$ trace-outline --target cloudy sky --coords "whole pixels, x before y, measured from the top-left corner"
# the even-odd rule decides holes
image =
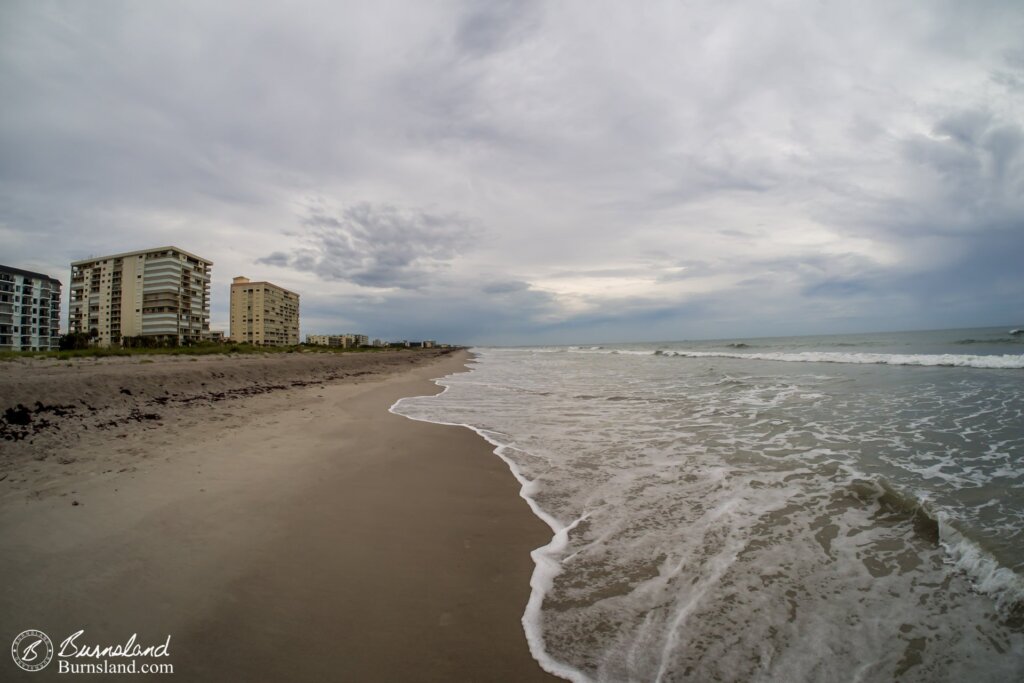
[[[962,2],[593,1],[65,2],[3,0],[0,11],[0,262],[68,278],[70,260],[173,243],[214,261],[213,326],[227,328],[228,284],[236,274],[276,282],[302,294],[303,333],[363,332],[372,336],[479,343],[532,343],[655,340],[1024,324],[1024,6],[1018,0]]]

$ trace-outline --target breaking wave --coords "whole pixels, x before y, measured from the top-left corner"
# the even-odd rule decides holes
[[[790,362],[862,364],[874,364],[908,366],[964,367],[996,369],[1024,369],[1024,354],[982,355],[849,353],[831,352],[775,352],[763,353],[759,352],[745,353],[714,352],[659,349],[648,353],[661,356],[691,358],[711,358],[715,357],[754,360]]]

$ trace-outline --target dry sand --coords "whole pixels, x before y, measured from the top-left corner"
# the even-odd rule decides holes
[[[485,442],[468,430],[412,421],[386,412],[398,397],[438,392],[429,379],[462,369],[466,353],[446,356],[404,353],[348,356],[278,355],[263,357],[90,361],[66,364],[38,361],[0,366],[0,410],[22,404],[30,411],[8,413],[27,438],[0,442],[0,632],[8,644],[20,631],[36,627],[58,641],[83,628],[82,642],[112,646],[137,633],[142,644],[159,644],[171,635],[170,656],[178,680],[343,681],[552,681],[529,655],[520,620],[529,594],[530,550],[545,543],[550,533],[518,496],[518,484]],[[56,662],[43,673],[23,673],[6,656],[0,664],[0,679],[41,681],[57,677]]]

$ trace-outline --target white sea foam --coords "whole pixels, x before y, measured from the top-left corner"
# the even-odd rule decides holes
[[[963,578],[951,579],[943,557],[1003,606],[1020,600],[1016,574],[944,521],[940,526],[942,545],[913,531],[913,499],[893,505],[884,494],[932,487],[922,495],[933,518],[955,509],[960,527],[991,532],[985,547],[1005,536],[1004,557],[1021,537],[1024,518],[987,491],[1012,490],[1024,483],[1011,461],[1024,443],[1019,426],[1020,395],[1012,373],[977,373],[974,383],[953,372],[956,384],[933,386],[936,373],[913,373],[915,385],[859,385],[862,377],[886,378],[887,369],[829,369],[829,374],[757,369],[761,376],[721,362],[667,363],[641,348],[613,357],[610,349],[583,349],[578,353],[538,354],[531,350],[484,350],[471,371],[437,381],[446,389],[437,397],[400,400],[391,411],[414,419],[470,427],[492,444],[521,484],[521,495],[552,530],[552,541],[532,553],[535,569],[523,624],[532,653],[546,670],[574,681],[711,679],[742,680],[807,680],[833,678],[955,680],[971,676],[1006,681],[1024,676],[1024,638],[1001,627],[992,617],[993,601],[975,593]],[[906,673],[901,648],[927,641],[930,655]],[[978,503],[957,509],[959,494]],[[870,482],[892,481],[885,489]]]
[[[631,351],[631,353],[692,358],[723,358],[791,362],[858,364],[875,364],[909,366],[965,367],[995,369],[1024,369],[1024,354],[982,355],[942,354],[897,354],[822,352],[775,352],[763,353],[759,352],[743,353],[695,351],[679,350],[660,350],[651,352]]]
[[[982,549],[978,544],[966,537],[952,525],[947,514],[938,515],[940,542],[947,552],[954,567],[968,575],[979,590],[995,599],[998,608],[1005,614],[1024,608],[1024,578],[1012,570],[1000,564],[996,558]]]

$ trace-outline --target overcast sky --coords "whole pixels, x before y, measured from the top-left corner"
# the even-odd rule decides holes
[[[302,333],[362,332],[374,336],[476,343],[561,343],[706,338],[1023,324],[1024,299],[1024,3],[979,1],[735,2],[722,1],[374,2],[59,2],[3,0],[0,11],[0,263],[49,273],[66,283],[72,259],[172,244],[213,260],[213,328],[227,329],[228,283],[236,275],[275,282],[302,295]]]

